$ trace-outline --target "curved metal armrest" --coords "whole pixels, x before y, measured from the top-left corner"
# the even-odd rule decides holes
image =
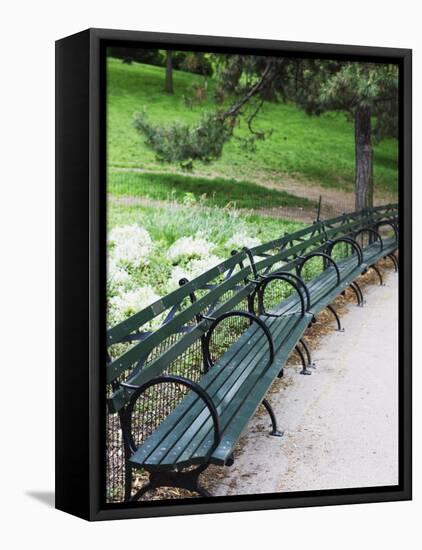
[[[332,251],[335,245],[340,242],[344,242],[349,244],[353,247],[357,254],[358,258],[358,265],[362,264],[363,262],[363,253],[362,249],[358,243],[351,237],[344,236],[335,239],[329,242],[329,244],[327,248],[327,253],[331,256]]]
[[[374,234],[376,236],[380,243],[380,250],[382,251],[384,247],[384,243],[381,236],[379,232],[374,229],[370,227],[365,227],[358,230],[358,231],[354,233],[354,238],[356,241],[356,237],[362,233],[366,232]]]
[[[284,275],[288,276],[292,278],[300,284],[304,291],[307,299],[306,311],[308,311],[309,310],[311,306],[311,302],[310,293],[306,283],[303,278],[296,274],[286,271],[282,271],[282,270],[277,272],[277,274]]]
[[[122,382],[119,384],[125,388],[135,390],[131,396],[128,404],[125,410],[125,418],[122,424],[124,435],[127,439],[127,442],[130,449],[131,453],[135,452],[137,448],[133,438],[132,427],[132,415],[134,406],[139,397],[149,388],[153,386],[165,383],[174,383],[182,385],[188,388],[198,395],[205,403],[210,412],[214,426],[214,446],[210,452],[214,451],[221,441],[221,430],[220,421],[217,409],[209,394],[197,383],[184,377],[177,375],[165,375],[153,378],[144,384],[138,386]]]
[[[274,344],[270,331],[263,321],[256,315],[250,312],[239,310],[234,310],[222,314],[213,321],[205,336],[204,345],[204,349],[205,359],[209,367],[213,367],[213,361],[212,361],[209,347],[212,334],[220,322],[228,318],[238,316],[247,318],[256,323],[263,331],[268,341],[270,353],[269,361],[267,367],[268,367],[273,363],[275,355]]]
[[[375,225],[377,232],[378,232],[379,227],[383,226],[384,225],[389,225],[393,229],[395,237],[395,241],[398,242],[398,229],[396,223],[390,220],[384,220],[377,222]]]
[[[320,257],[325,258],[328,262],[332,264],[335,269],[337,277],[337,285],[339,285],[341,281],[340,271],[337,264],[333,258],[327,254],[322,252],[311,252],[311,253],[304,257],[299,267],[299,275],[301,275],[302,270],[305,263],[314,257]]]
[[[289,272],[277,272],[267,276],[263,279],[258,288],[258,299],[260,311],[265,314],[264,300],[265,289],[270,282],[274,280],[283,280],[291,285],[295,289],[299,296],[301,304],[301,313],[303,317],[310,308],[311,305],[310,294],[305,282],[299,275],[295,275]],[[298,282],[304,290],[306,295],[307,303],[306,308],[302,292],[296,282]],[[290,280],[289,277],[295,280],[294,281]]]

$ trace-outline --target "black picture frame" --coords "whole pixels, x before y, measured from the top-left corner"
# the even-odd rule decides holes
[[[411,119],[412,105],[412,52],[407,49],[339,45],[100,29],[90,29],[56,41],[56,508],[88,520],[100,520],[328,505],[406,500],[412,497],[411,328],[411,167],[412,143]],[[399,194],[401,226],[400,239],[399,313],[399,482],[397,486],[234,497],[165,503],[154,501],[140,504],[104,504],[104,417],[105,411],[104,370],[101,366],[105,363],[105,164],[105,46],[134,44],[150,47],[267,54],[358,60],[368,60],[398,63],[400,79]]]

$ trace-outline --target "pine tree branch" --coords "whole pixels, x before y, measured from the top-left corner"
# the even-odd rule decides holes
[[[220,115],[223,119],[231,117],[236,117],[240,112],[242,108],[248,101],[262,90],[273,77],[273,65],[272,61],[269,61],[265,68],[263,73],[259,81],[242,97],[240,101],[233,105],[226,111]]]

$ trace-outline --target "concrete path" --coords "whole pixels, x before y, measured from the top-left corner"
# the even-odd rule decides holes
[[[227,473],[213,483],[212,492],[217,495],[231,495],[389,485],[397,484],[398,460],[398,276],[393,272],[385,272],[386,287],[372,286],[366,288],[365,296],[367,303],[363,309],[352,305],[342,319],[345,333],[334,332],[324,337],[314,355],[317,368],[311,376],[300,375],[298,366],[287,367],[284,377],[270,397],[281,429],[286,430],[283,438],[268,436],[268,418],[265,414],[257,415],[240,444],[234,466],[224,469]]]

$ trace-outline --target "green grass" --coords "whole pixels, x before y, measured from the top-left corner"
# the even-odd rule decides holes
[[[215,206],[224,207],[228,205],[238,208],[247,208],[251,209],[281,206],[286,207],[300,207],[307,208],[316,207],[316,203],[305,198],[301,198],[283,191],[269,189],[254,183],[232,179],[216,178],[202,178],[179,174],[155,173],[109,172],[108,191],[115,195],[127,195],[143,197],[158,200],[167,200],[171,199],[183,203],[199,202],[208,206]]]
[[[246,152],[239,141],[235,139],[226,144],[222,158],[210,164],[196,163],[194,169],[199,172],[232,178],[241,177],[249,181],[265,178],[282,179],[286,175],[348,190],[353,188],[354,172],[354,138],[353,125],[343,113],[331,112],[318,117],[310,117],[292,105],[283,103],[273,104],[267,103],[256,121],[256,129],[265,130],[273,129],[272,137],[258,143],[256,153]],[[163,93],[164,77],[164,68],[139,64],[125,65],[116,59],[108,59],[108,162],[111,167],[133,167],[162,170],[163,166],[156,161],[154,153],[145,146],[143,138],[137,133],[132,124],[134,113],[146,108],[152,121],[161,124],[177,120],[195,123],[204,110],[212,111],[217,107],[213,101],[212,84],[210,79],[208,98],[204,103],[191,109],[185,105],[184,96],[191,94],[192,85],[203,81],[203,77],[180,71],[174,73],[175,95]],[[387,139],[375,145],[374,166],[375,187],[382,191],[397,192],[397,165],[398,149],[396,139]],[[248,130],[242,125],[236,129],[237,136],[248,137]],[[167,170],[171,171],[180,166],[164,165]]]
[[[286,232],[291,232],[304,226],[298,222],[256,215],[240,215],[236,210],[222,209],[217,207],[209,208],[197,205],[186,208],[175,208],[170,205],[156,206],[131,205],[121,204],[111,200],[108,203],[108,228],[136,223],[146,228],[155,242],[162,244],[162,248],[166,250],[180,237],[195,235],[196,233],[201,232],[211,241],[217,244],[216,254],[224,251],[223,245],[235,233],[240,231],[244,228],[250,236],[259,238],[263,242],[275,239]]]

